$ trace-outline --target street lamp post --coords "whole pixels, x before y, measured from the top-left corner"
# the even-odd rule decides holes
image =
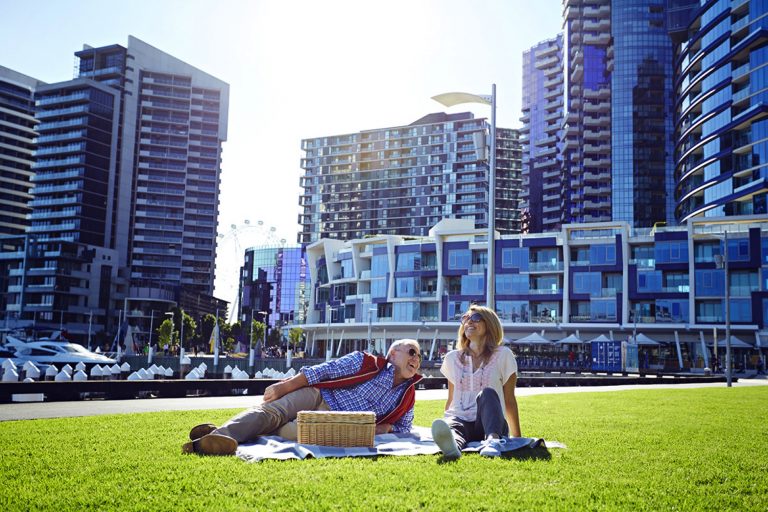
[[[376,308],[368,308],[368,335],[369,353],[373,353],[375,349],[375,345],[372,338],[372,313],[378,309]]]
[[[328,302],[326,305],[326,322],[327,326],[326,333],[326,343],[325,347],[326,355],[326,361],[330,360],[332,353],[332,346],[329,351],[330,333],[330,329],[331,317],[333,309]]]
[[[495,287],[495,192],[496,170],[496,84],[492,84],[491,96],[458,92],[444,93],[431,98],[447,107],[468,103],[479,103],[491,106],[491,117],[489,171],[488,228],[488,241],[486,283],[487,296],[486,301],[486,306],[494,309]]]
[[[723,254],[715,256],[716,267],[724,269],[725,291],[725,312],[726,334],[726,364],[725,368],[726,374],[727,387],[731,387],[732,385],[731,343],[730,320],[730,295],[729,272],[728,249],[728,232],[725,230],[723,239],[724,243]],[[715,351],[717,346],[715,340]]]
[[[179,350],[180,360],[183,359],[184,355],[184,313],[183,309],[180,309],[180,329]]]
[[[254,374],[255,358],[255,349],[253,341],[254,314],[254,310],[252,308],[251,313],[250,333],[249,338],[249,370],[251,374]]]

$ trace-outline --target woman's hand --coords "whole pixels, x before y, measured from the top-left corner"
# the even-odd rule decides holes
[[[375,433],[376,435],[383,434],[391,432],[392,428],[392,425],[388,423],[384,423],[380,424],[377,424],[375,428]]]

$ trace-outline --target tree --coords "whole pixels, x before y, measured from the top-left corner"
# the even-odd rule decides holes
[[[159,340],[160,347],[166,344],[171,345],[173,341],[174,335],[174,328],[173,321],[169,318],[163,321],[157,329]]]
[[[293,349],[296,353],[298,343],[300,343],[302,339],[303,335],[303,329],[299,327],[292,327],[289,332],[289,338],[293,345]]]
[[[247,335],[244,331],[244,327],[240,321],[236,321],[235,323],[231,324],[230,329],[230,334],[233,339],[237,342],[244,342]]]
[[[187,348],[190,346],[189,341],[194,338],[197,327],[197,325],[193,318],[185,312],[183,312],[184,332],[184,340],[182,340],[183,346]]]
[[[266,328],[266,324],[256,320],[252,320],[252,328],[251,349],[255,346],[257,342],[263,339]]]
[[[282,341],[281,332],[278,328],[273,328],[268,335],[268,339],[267,344],[270,346],[282,346]]]
[[[231,352],[234,350],[235,344],[235,339],[231,337],[228,337],[224,340],[222,340],[222,344],[223,350],[227,352]]]

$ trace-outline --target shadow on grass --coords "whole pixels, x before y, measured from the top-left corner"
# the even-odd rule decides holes
[[[552,458],[551,454],[545,446],[541,445],[534,448],[524,448],[502,454],[504,458],[520,460],[540,460],[547,461]]]
[[[531,460],[549,461],[552,457],[550,452],[545,446],[541,445],[534,448],[525,448],[503,453],[501,458],[508,459],[513,459],[522,461]],[[441,455],[437,460],[437,464],[456,464],[461,458],[455,459],[450,459]],[[463,453],[462,458],[468,455],[474,457],[481,457],[479,453],[473,452]]]

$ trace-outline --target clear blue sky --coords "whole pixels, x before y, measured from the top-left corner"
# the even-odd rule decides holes
[[[260,243],[271,226],[276,237],[296,242],[302,139],[407,124],[428,113],[445,110],[429,98],[442,92],[463,91],[489,95],[492,82],[497,84],[498,126],[517,127],[520,123],[522,52],[536,43],[555,36],[562,27],[561,0],[300,0],[135,0],[116,2],[100,0],[0,0],[0,64],[49,83],[72,79],[75,65],[74,54],[84,45],[126,44],[130,34],[231,84],[228,141],[224,144],[219,232],[228,234],[221,242],[216,295],[231,301],[232,282],[220,283],[223,274],[236,277],[241,258],[238,248]],[[245,219],[264,222],[262,229],[251,228],[232,236],[229,225],[242,225]],[[469,107],[479,116],[489,116],[488,107]],[[451,113],[468,109],[454,106]]]

